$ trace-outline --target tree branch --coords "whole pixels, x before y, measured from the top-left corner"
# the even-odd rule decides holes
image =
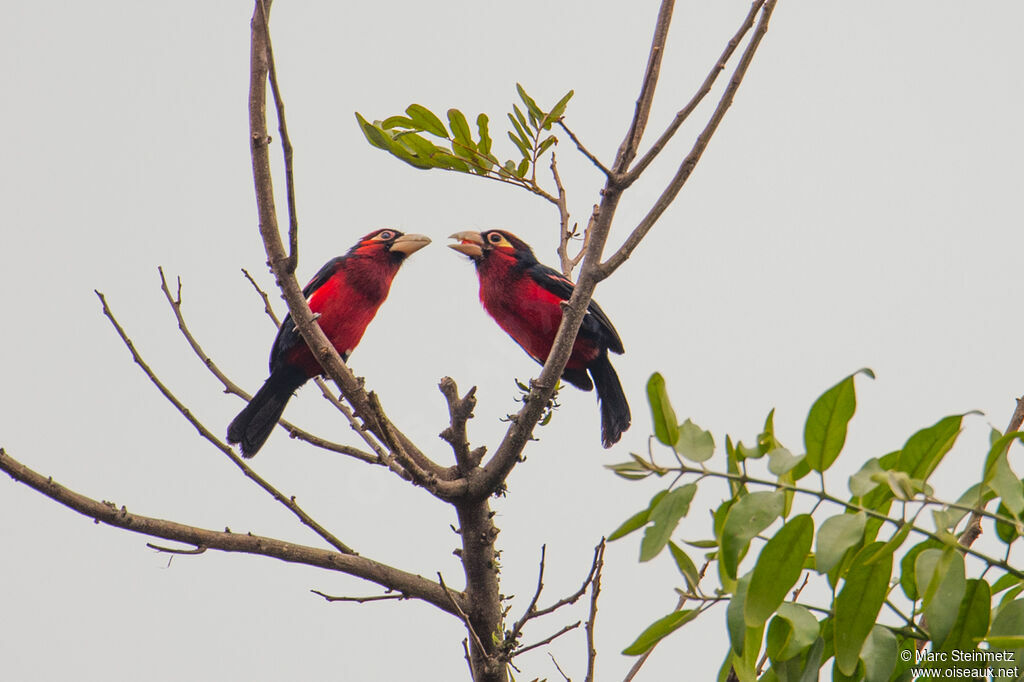
[[[476,405],[475,391],[477,387],[471,387],[464,397],[459,398],[457,385],[454,380],[449,377],[444,377],[439,384],[439,388],[446,400],[449,408],[450,424],[439,436],[450,444],[453,450],[460,473],[465,476],[478,465],[486,448],[480,448],[471,451],[468,441],[466,428],[468,420],[473,417],[473,410]]]
[[[400,460],[415,461],[419,467],[429,473],[434,484],[428,489],[440,499],[453,499],[463,495],[466,486],[452,479],[455,473],[429,459],[385,418],[383,414],[373,409],[369,397],[360,382],[342,360],[314,319],[294,274],[288,271],[288,257],[285,253],[278,228],[269,159],[266,125],[266,85],[272,55],[267,50],[269,30],[264,19],[269,8],[257,0],[251,26],[251,57],[249,106],[251,153],[260,231],[271,268],[288,306],[298,331],[325,372],[338,386],[366,427],[385,443],[393,435]]]
[[[698,90],[684,108],[677,113],[673,121],[654,144],[628,172],[621,180],[624,187],[628,187],[637,179],[664,148],[685,121],[710,91],[714,83],[744,37],[753,25],[755,17],[766,0],[755,0],[742,25],[728,43],[717,61]]]
[[[761,9],[761,16],[757,26],[715,110],[673,178],[647,214],[627,238],[619,250],[600,266],[600,278],[605,278],[617,269],[629,256],[673,201],[693,171],[731,104],[762,39],[767,31],[770,18],[776,4],[776,0],[767,0]]]
[[[225,392],[236,395],[247,401],[251,399],[251,395],[244,391],[227,376],[204,350],[189,329],[182,311],[182,285],[180,276],[177,281],[177,291],[175,295],[171,295],[162,266],[158,267],[161,283],[161,289],[177,321],[178,328],[195,354],[203,364],[224,386]],[[319,448],[346,455],[371,464],[385,464],[378,456],[353,447],[332,442],[314,435],[285,420],[281,420],[279,424],[289,432],[290,437],[306,442]],[[267,310],[273,316],[267,299],[263,293]]]
[[[267,481],[257,474],[236,454],[232,448],[215,436],[192,413],[163,383],[143,359],[126,333],[112,313],[103,294],[95,291],[102,304],[104,315],[109,319],[115,330],[128,349],[133,359],[159,391],[193,426],[203,437],[220,450],[249,478],[271,495],[275,499],[289,509],[302,522],[339,551],[346,554],[357,554],[324,528],[296,504],[294,497],[287,497]]]
[[[662,0],[655,26],[654,34],[640,94],[637,100],[634,115],[628,131],[618,151],[613,168],[613,177],[617,178],[626,172],[635,156],[647,124],[660,72],[660,68],[674,7],[674,0]]]
[[[572,131],[564,122],[564,120],[560,118],[557,122],[560,127],[565,131],[581,153],[587,158],[600,170],[607,176],[611,176],[611,171],[601,163],[599,159],[587,149]]]
[[[95,500],[65,487],[21,464],[0,448],[0,470],[57,502],[100,523],[150,536],[220,551],[267,556],[288,562],[309,565],[355,576],[380,585],[387,589],[430,603],[447,613],[457,616],[465,597],[424,578],[360,556],[306,546],[257,535],[215,531],[166,520],[129,513],[125,508]]]

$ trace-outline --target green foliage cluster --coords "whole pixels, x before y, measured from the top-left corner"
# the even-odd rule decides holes
[[[476,136],[466,117],[460,110],[452,108],[447,111],[447,128],[439,116],[420,104],[411,104],[402,115],[391,116],[371,123],[357,112],[356,117],[362,131],[370,144],[419,169],[439,169],[479,175],[522,186],[538,193],[542,193],[536,181],[536,165],[539,158],[558,141],[550,132],[553,125],[561,119],[573,94],[572,89],[545,112],[520,84],[516,84],[522,107],[517,103],[507,115],[511,126],[506,134],[520,154],[519,161],[510,159],[503,162],[492,152],[493,143],[488,115],[481,113],[476,117]]]
[[[930,677],[964,677],[971,670],[993,668],[1002,679],[1024,679],[1024,571],[1009,564],[1011,550],[1024,530],[1024,485],[1008,464],[1007,451],[1024,433],[993,434],[978,480],[952,504],[936,499],[927,481],[957,440],[965,415],[951,415],[913,434],[899,450],[869,460],[848,480],[849,496],[830,493],[824,476],[843,451],[849,423],[856,409],[855,376],[874,374],[867,368],[845,378],[814,401],[804,425],[804,453],[796,456],[776,439],[773,409],[751,447],[726,436],[723,469],[708,468],[716,449],[713,436],[688,420],[679,425],[662,377],[655,373],[646,386],[657,441],[671,451],[675,461],[667,467],[635,454],[630,461],[609,467],[626,480],[672,475],[672,483],[608,536],[611,541],[643,529],[639,561],[650,561],[666,548],[684,579],[676,609],[648,626],[623,653],[637,656],[723,601],[730,647],[718,677],[725,681],[731,669],[741,682],[804,682],[818,679],[821,668],[833,660],[832,680],[879,682],[911,679],[911,668],[931,667]],[[686,517],[699,486],[710,478],[727,481],[729,496],[712,512],[711,537],[672,541],[681,520]],[[1003,558],[988,556],[957,541],[956,528],[974,511],[995,522],[996,533],[1006,550]],[[701,587],[706,572],[713,567],[718,585],[709,594]],[[793,513],[798,494],[814,503],[806,513]],[[696,549],[704,551],[702,569],[688,554]],[[809,486],[803,479],[816,472],[819,485]],[[997,513],[985,511],[987,503],[999,499]]]

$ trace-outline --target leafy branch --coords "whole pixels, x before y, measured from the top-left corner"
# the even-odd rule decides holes
[[[492,152],[493,140],[490,133],[490,119],[482,112],[476,118],[477,140],[466,117],[460,110],[452,108],[447,111],[448,126],[434,113],[423,105],[412,103],[405,111],[406,116],[396,115],[370,123],[357,111],[356,117],[368,143],[419,169],[438,169],[470,174],[522,187],[555,204],[559,201],[537,183],[537,160],[558,141],[554,134],[547,134],[560,121],[573,94],[572,89],[547,111],[542,110],[521,85],[517,84],[517,91],[523,105],[514,104],[507,116],[511,126],[506,134],[521,155],[519,162],[510,159],[503,162]],[[438,145],[426,136],[442,141],[442,145]]]

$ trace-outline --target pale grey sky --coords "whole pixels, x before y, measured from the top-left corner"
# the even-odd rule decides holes
[[[979,473],[988,422],[1002,428],[1024,386],[1021,346],[1022,160],[1021,3],[782,1],[746,82],[690,183],[631,261],[596,293],[628,350],[614,360],[633,408],[634,426],[612,452],[600,450],[595,398],[567,388],[554,420],[510,480],[510,496],[497,502],[504,589],[522,611],[533,588],[540,543],[548,543],[548,595],[571,592],[585,575],[596,540],[646,503],[660,483],[625,484],[601,467],[645,450],[651,426],[642,389],[651,371],[664,373],[678,413],[715,432],[751,439],[773,405],[781,440],[799,450],[805,412],[822,390],[861,366],[873,367],[879,380],[862,382],[842,472],[899,447],[910,433],[946,415],[979,408],[935,484],[955,496]],[[252,390],[263,380],[273,332],[240,267],[271,285],[257,233],[247,139],[248,3],[6,2],[0,27],[0,120],[7,135],[0,165],[3,331],[0,335],[0,443],[16,459],[74,489],[143,514],[318,544],[316,539],[202,439],[147,382],[102,316],[93,289],[101,289],[148,362],[218,434],[240,407],[190,354],[158,289],[156,266],[183,278],[185,311],[192,330],[229,375]],[[296,153],[302,280],[376,226],[426,233],[436,242],[410,259],[351,361],[409,434],[443,462],[451,455],[438,438],[447,411],[435,385],[443,374],[480,389],[471,440],[493,446],[505,427],[498,418],[515,409],[512,378],[528,379],[538,368],[482,313],[471,266],[442,246],[449,232],[476,227],[505,227],[532,243],[542,260],[555,264],[557,213],[525,192],[457,175],[416,171],[367,146],[353,119],[355,109],[371,119],[399,113],[410,103],[491,114],[495,143],[511,155],[501,124],[519,81],[544,105],[575,88],[566,119],[592,150],[609,160],[628,123],[649,45],[656,3],[301,3],[278,0],[272,34]],[[459,622],[421,603],[327,604],[308,590],[355,595],[379,591],[355,579],[252,557],[208,553],[169,561],[145,548],[143,537],[97,525],[5,479],[0,482],[0,669],[9,680],[338,679],[466,679]],[[360,552],[422,574],[461,580],[449,510],[378,469],[314,450],[277,433],[254,465]],[[598,629],[600,679],[619,680],[632,661],[617,654],[647,624],[672,609],[677,573],[667,556],[640,567],[632,537],[609,547]],[[656,134],[693,92],[747,10],[747,2],[679,3],[649,130]],[[649,662],[646,680],[711,679],[726,648],[723,609],[668,641]],[[612,240],[624,238],[657,194],[696,131],[689,125],[620,209]],[[556,149],[575,217],[585,221],[601,178],[565,142]],[[292,402],[286,416],[338,440],[353,437],[309,387]],[[583,635],[573,633],[552,650],[571,677],[583,677]],[[524,678],[560,678],[545,654],[520,658]],[[677,536],[704,537],[706,515],[697,505]],[[528,641],[554,633],[568,616],[528,630]]]

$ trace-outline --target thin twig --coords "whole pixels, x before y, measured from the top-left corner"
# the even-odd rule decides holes
[[[673,136],[710,91],[718,77],[742,40],[753,25],[756,15],[766,0],[755,0],[742,25],[730,40],[700,87],[687,104],[676,115],[672,122],[652,146],[628,172],[621,180],[623,186],[627,187],[635,181],[666,146]]]
[[[224,373],[204,350],[189,329],[182,310],[182,285],[180,276],[177,281],[177,293],[172,296],[162,267],[158,267],[161,283],[161,289],[177,321],[178,328],[193,351],[203,364],[224,386],[225,392],[236,395],[247,401],[251,399],[251,395],[243,390]],[[328,441],[298,427],[288,421],[282,419],[279,424],[289,432],[290,437],[306,442],[319,448],[346,455],[371,464],[383,464],[379,457],[353,447]],[[267,312],[274,316],[264,293],[263,294]],[[257,286],[257,291],[263,292]]]
[[[551,658],[552,662],[565,681],[566,682],[573,682],[563,670],[562,670],[557,661],[552,654],[548,652],[549,657]]]
[[[632,252],[673,201],[690,176],[733,101],[759,45],[767,31],[769,21],[776,4],[776,0],[767,0],[761,9],[760,19],[715,110],[673,178],[645,216],[627,238],[621,247],[600,266],[599,278],[606,278],[627,260]]]
[[[364,603],[387,600],[403,600],[410,599],[408,595],[400,593],[393,593],[378,595],[360,597],[338,596],[333,596],[311,588],[311,592],[322,597],[328,602],[341,602]]]
[[[472,624],[469,617],[455,598],[451,591],[444,582],[442,574],[439,572],[437,573],[439,584],[449,598],[450,602],[458,616],[461,617],[469,633],[473,638],[476,644],[478,650],[483,655],[487,656],[487,649],[484,648],[483,643]]]
[[[292,512],[304,524],[340,552],[348,555],[357,553],[324,528],[297,505],[293,497],[287,497],[267,481],[257,474],[239,457],[230,446],[223,442],[201,423],[198,419],[163,383],[143,359],[126,333],[114,316],[103,294],[99,291],[95,291],[101,302],[104,315],[108,318],[119,336],[128,349],[133,359],[165,398],[192,424],[203,437],[220,450],[249,478]]]
[[[546,544],[541,547],[541,555],[539,564],[537,584],[534,594],[523,615],[513,626],[510,637],[513,642],[517,641],[526,622],[533,617],[536,607],[544,586],[543,579],[545,570],[546,550]]]
[[[595,549],[594,559],[589,572],[580,589],[574,593],[557,601],[553,604],[547,607],[534,610],[528,617],[524,617],[526,621],[549,614],[567,605],[574,604],[587,590],[593,581],[602,561],[604,544],[603,538],[601,542]]]
[[[513,656],[517,656],[550,643],[557,638],[579,627],[582,623],[582,621],[578,621],[576,622],[565,626],[550,636],[537,642],[518,648],[513,654]]]
[[[611,177],[611,172],[605,165],[601,163],[599,159],[587,149],[567,125],[565,124],[563,119],[559,119],[557,123],[568,135],[575,144],[578,150],[594,164],[599,169],[607,176]]]
[[[599,555],[596,562],[596,568],[591,586],[591,595],[589,615],[585,626],[587,650],[587,670],[584,682],[594,682],[597,651],[595,645],[595,627],[597,612],[597,604],[601,586],[601,578],[603,567],[603,557],[607,540],[602,538],[599,548]]]
[[[287,270],[290,275],[296,272],[298,263],[298,228],[293,165],[293,148],[288,134],[283,100],[278,83],[269,27],[269,18],[264,0],[259,0],[269,73],[269,81],[277,115],[285,168],[286,190],[289,220],[289,253],[287,265]]]
[[[560,226],[559,243],[557,250],[563,275],[571,280],[573,267],[572,261],[568,254],[568,244],[576,232],[575,228],[570,229],[570,215],[567,208],[566,193],[557,169],[556,154],[552,152],[550,167],[557,190],[558,200],[557,206],[559,213],[559,222]]]
[[[674,0],[662,0],[656,23],[647,65],[640,92],[636,103],[634,115],[627,133],[616,156],[616,161],[613,167],[613,178],[625,173],[635,156],[647,124],[655,92],[674,6]]]

